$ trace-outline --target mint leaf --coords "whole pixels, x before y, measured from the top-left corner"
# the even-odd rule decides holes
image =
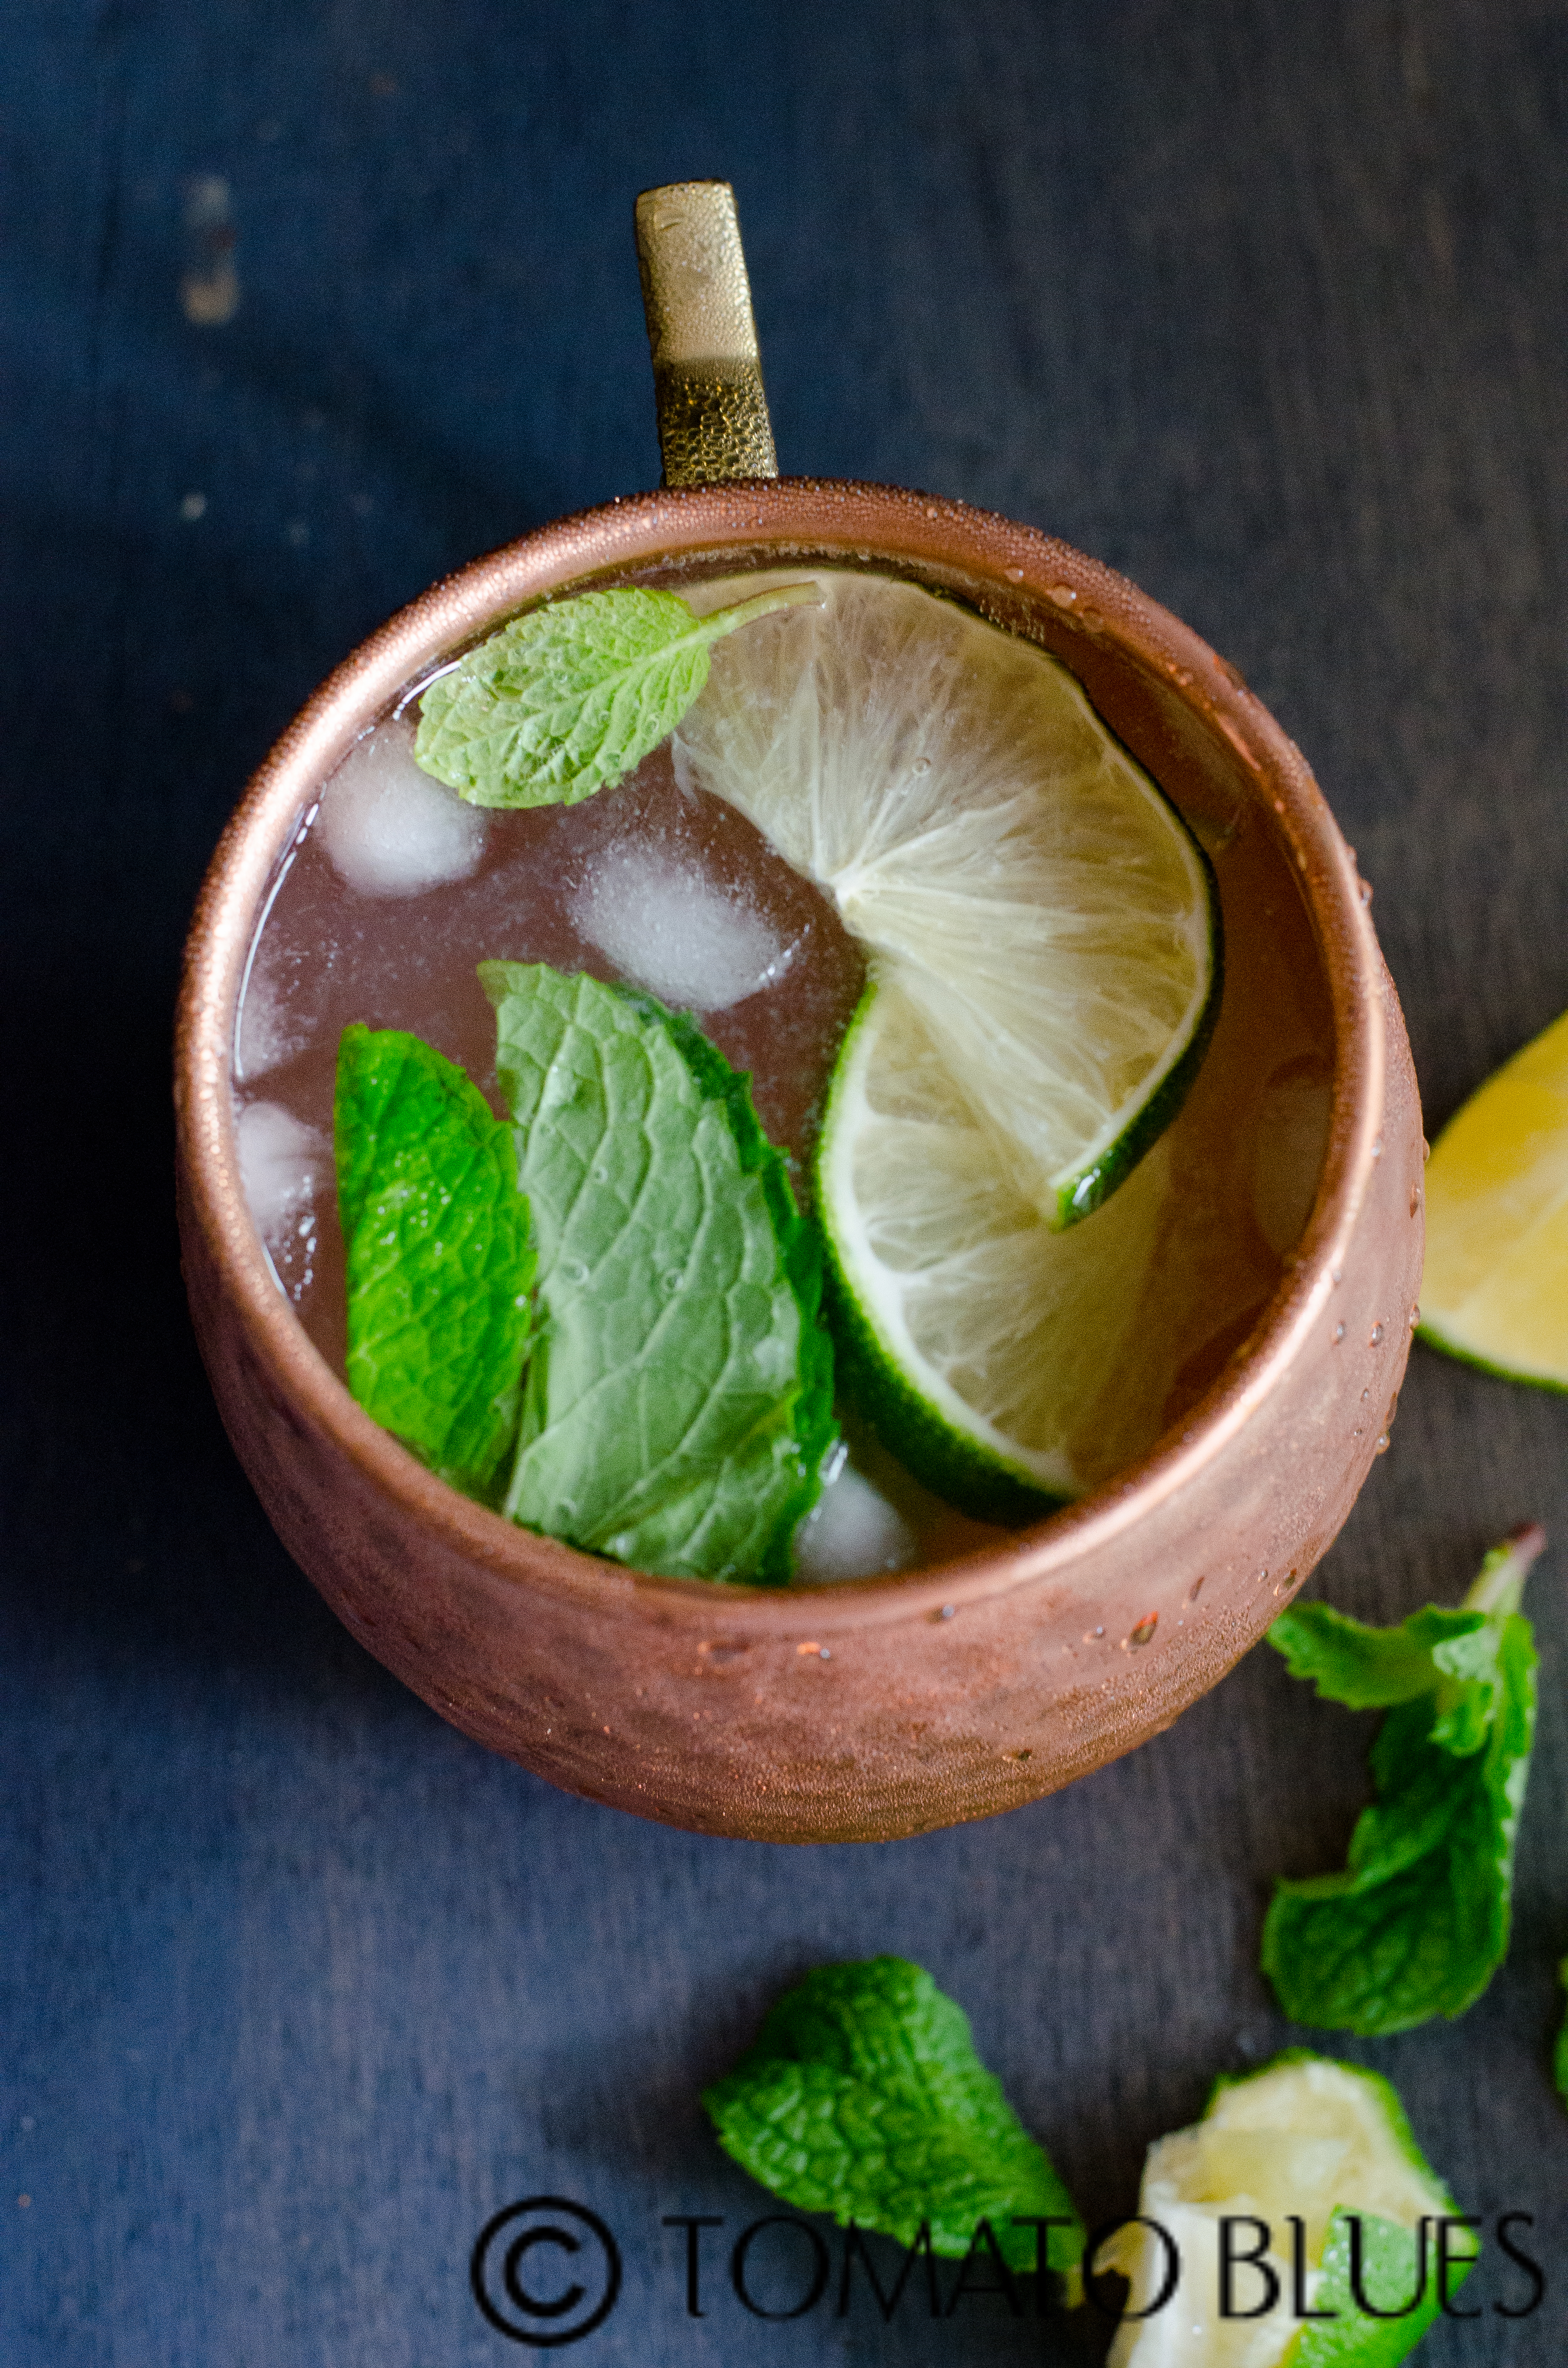
[[[1482,1994],[1507,1949],[1515,1839],[1534,1732],[1536,1657],[1530,1623],[1517,1609],[1527,1571],[1544,1540],[1534,1529],[1492,1553],[1459,1613],[1432,1606],[1393,1629],[1372,1630],[1313,1605],[1293,1609],[1268,1632],[1296,1675],[1314,1677],[1321,1693],[1357,1704],[1392,1702],[1370,1756],[1376,1798],[1357,1822],[1343,1873],[1278,1884],[1265,1923],[1261,1963],[1288,2014],[1303,2023],[1381,2035],[1461,2012]]]
[[[1028,2135],[973,2047],[968,2019],[917,1964],[888,1956],[817,1969],[775,2004],[747,2055],[703,2094],[703,2104],[727,2153],[763,2185],[797,2209],[828,2212],[840,2223],[887,2235],[908,2248],[927,2223],[935,2253],[955,2259],[968,2253],[979,2220],[986,2219],[1010,2268],[1027,2273],[1036,2263],[1036,2232],[1012,2223],[1023,2215],[1069,2217],[1074,2226],[1049,2231],[1049,2260],[1053,2269],[1069,2270],[1081,2259],[1085,2233],[1068,2192],[1042,2149]]]
[[[653,1572],[776,1585],[788,1581],[793,1531],[820,1494],[822,1460],[833,1440],[831,1344],[817,1317],[822,1276],[817,1235],[798,1213],[781,1157],[761,1133],[744,1077],[734,1072],[689,1021],[643,995],[540,966],[486,962],[478,975],[497,1013],[499,1080],[517,1123],[519,1177],[532,1206],[540,1256],[540,1338],[528,1371],[517,1454],[505,1508],[523,1524]]]
[[[432,682],[422,697],[414,753],[420,767],[472,803],[490,808],[575,803],[625,776],[672,731],[705,686],[710,645],[740,627],[782,608],[821,602],[815,584],[780,587],[699,619],[686,601],[671,592],[630,588],[586,594],[540,607],[506,625]]]
[[[415,1036],[355,1024],[340,1039],[335,1100],[335,1133],[339,1209],[347,1255],[348,1384],[359,1405],[432,1468],[470,1495],[484,1496],[517,1430],[534,1267],[527,1203],[518,1191],[514,1140],[461,1070]]]
[[[1277,1618],[1267,1632],[1269,1643],[1285,1656],[1291,1677],[1314,1681],[1319,1697],[1354,1708],[1387,1707],[1431,1691],[1434,1682],[1433,1646],[1452,1637],[1463,1637],[1486,1627],[1484,1612],[1428,1607],[1396,1627],[1369,1627],[1321,1602],[1296,1604]]]

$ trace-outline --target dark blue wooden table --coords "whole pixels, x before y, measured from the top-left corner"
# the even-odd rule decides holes
[[[602,2214],[626,2260],[619,2306],[574,2357],[593,2363],[1092,2359],[1105,2334],[1015,2325],[997,2300],[885,2328],[866,2298],[765,2328],[729,2290],[723,2249],[765,2203],[710,2140],[696,2099],[783,1983],[817,1960],[892,1950],[919,1957],[971,2012],[983,2049],[1094,2215],[1130,2209],[1145,2143],[1199,2109],[1210,2079],[1291,2039],[1254,1967],[1269,1877],[1337,1863],[1363,1788],[1365,1724],[1314,1704],[1261,1652],[1157,1743],[1064,1794],[992,1824],[881,1849],[789,1850],[691,1839],[568,1799],[460,1740],[350,1644],[277,1545],[222,1439],[186,1326],[171,1217],[167,1024],[184,924],[204,861],[244,779],[311,687],[358,637],[440,571],[554,514],[653,482],[658,461],[629,215],[640,187],[697,174],[738,184],[782,465],[919,484],[1045,525],[1130,573],[1234,660],[1310,754],[1369,878],[1433,1123],[1567,1000],[1568,13],[1559,0],[908,0],[392,6],[387,0],[13,0],[5,26],[5,1550],[0,2358],[17,2368],[472,2368],[518,2357],[470,2294],[468,2255],[485,2219],[515,2197],[554,2192]],[[1533,2211],[1549,2294],[1530,2319],[1494,2316],[1522,2282],[1478,2277],[1483,2318],[1435,2330],[1424,2357],[1475,2368],[1560,2360],[1568,2336],[1568,2123],[1546,2073],[1568,1921],[1562,1552],[1532,1579],[1544,1702],[1509,1964],[1466,2020],[1354,2052],[1396,2078],[1425,2145],[1471,2208]],[[1458,1595],[1487,1543],[1527,1516],[1568,1532],[1568,1407],[1416,1353],[1390,1454],[1315,1584],[1366,1617]],[[699,2320],[687,2317],[678,2214],[722,2214]]]

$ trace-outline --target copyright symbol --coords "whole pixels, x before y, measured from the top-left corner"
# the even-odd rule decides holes
[[[492,2217],[478,2237],[471,2260],[471,2281],[476,2302],[488,2322],[505,2337],[540,2349],[576,2342],[599,2326],[617,2304],[621,2282],[621,2257],[610,2230],[596,2213],[559,2197],[540,2196],[512,2203]]]

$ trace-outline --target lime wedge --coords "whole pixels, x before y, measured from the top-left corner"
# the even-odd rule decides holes
[[[1421,2220],[1455,2213],[1452,2198],[1423,2157],[1395,2091],[1381,2076],[1303,2051],[1292,2051],[1247,2078],[1219,2083],[1201,2122],[1158,2141],[1148,2150],[1138,2212],[1167,2231],[1181,2255],[1181,2284],[1166,2307],[1142,2321],[1124,2320],[1108,2356],[1108,2368],[1392,2368],[1412,2350],[1439,2308],[1431,2231],[1425,2248],[1426,2291],[1408,2317],[1380,2318],[1358,2308],[1350,2274],[1351,2235],[1347,2215],[1360,2215],[1361,2293],[1376,2308],[1396,2310],[1415,2297],[1423,2264],[1416,2233]],[[1095,2268],[1119,2270],[1131,2281],[1130,2310],[1146,2309],[1159,2295],[1167,2266],[1165,2248],[1152,2228],[1138,2223],[1126,2226],[1102,2248]],[[1274,2306],[1254,2317],[1220,2316],[1220,2222],[1244,2214],[1267,2225],[1263,2267],[1237,2266],[1231,2296],[1235,2312],[1249,2312],[1274,2289]],[[1453,2244],[1450,2290],[1458,2287],[1468,2246],[1461,2235]],[[1298,2266],[1303,2304],[1334,2317],[1305,2319],[1295,2309]],[[1234,2252],[1253,2249],[1256,2232],[1243,2226],[1234,2232]]]
[[[826,1294],[840,1386],[911,1471],[940,1495],[981,1519],[1004,1521],[1035,1518],[1135,1451],[1158,1428],[1164,1372],[1129,1352],[1142,1298],[1168,1223],[1168,1160],[1160,1144],[1092,1223],[1055,1232],[997,1152],[921,1008],[895,979],[869,989],[840,1052],[816,1156],[816,1198],[827,1242]]]
[[[790,863],[833,895],[845,926],[871,950],[873,974],[915,1008],[1020,1192],[1058,1230],[1085,1215],[1115,1191],[1176,1112],[1201,1058],[1218,1006],[1219,910],[1208,862],[1174,808],[1097,716],[1074,677],[1048,655],[958,605],[907,584],[832,571],[816,575],[822,606],[792,609],[718,646],[707,686],[675,734],[676,770],[743,811]],[[704,606],[729,598],[734,585],[703,586]]]
[[[1426,1174],[1426,1225],[1420,1336],[1435,1347],[1507,1376],[1568,1390],[1568,1014],[1564,1014],[1500,1068],[1457,1113],[1436,1142]]]

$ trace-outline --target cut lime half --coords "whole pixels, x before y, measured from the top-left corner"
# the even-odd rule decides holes
[[[1495,1072],[1449,1121],[1435,1144],[1426,1173],[1426,1224],[1420,1336],[1433,1346],[1499,1373],[1558,1390],[1568,1390],[1568,1017],[1566,1013]]]
[[[824,601],[770,618],[717,647],[707,686],[674,735],[676,772],[742,810],[789,861],[832,894],[846,927],[870,950],[874,977],[915,1008],[1017,1190],[1055,1230],[1087,1215],[1118,1189],[1176,1112],[1199,1064],[1216,1014],[1221,969],[1218,902],[1207,860],[1175,809],[1096,713],[1075,678],[1046,652],[911,584],[831,571],[815,575]],[[702,586],[703,606],[730,599],[734,583]]]
[[[1138,2203],[1145,2221],[1126,2226],[1103,2248],[1096,2268],[1119,2270],[1131,2283],[1129,2310],[1147,2309],[1159,2296],[1169,2261],[1165,2245],[1147,2223],[1158,2223],[1180,2252],[1180,2284],[1165,2306],[1142,2321],[1124,2320],[1110,2351],[1107,2368],[1392,2368],[1413,2349],[1439,2309],[1434,2241],[1419,2242],[1419,2223],[1455,2214],[1454,2201],[1423,2157],[1394,2089],[1378,2075],[1303,2051],[1291,2051],[1247,2078],[1219,2083],[1201,2121],[1156,2142],[1149,2150]],[[1241,2215],[1266,2225],[1269,2236],[1257,2263],[1233,2270],[1232,2317],[1220,2313],[1221,2221],[1233,2219],[1234,2256],[1253,2250],[1257,2234]],[[1358,2215],[1361,2294],[1379,2310],[1398,2311],[1415,2295],[1425,2267],[1425,2291],[1408,2316],[1380,2317],[1359,2308],[1351,2279],[1351,2214]],[[1450,2290],[1459,2285],[1466,2247],[1462,2236],[1453,2248]],[[1299,2300],[1325,2317],[1306,2318],[1297,2313]],[[1270,2294],[1273,2307],[1244,2317]]]
[[[896,980],[869,988],[839,1055],[816,1157],[816,1198],[827,1245],[826,1287],[840,1386],[917,1478],[964,1510],[994,1522],[1034,1519],[1087,1486],[1079,1453],[1103,1472],[1124,1437],[1129,1453],[1159,1425],[1130,1343],[1147,1279],[1165,1231],[1169,1176],[1161,1144],[1091,1223],[1055,1232],[997,1151],[922,1009]]]

